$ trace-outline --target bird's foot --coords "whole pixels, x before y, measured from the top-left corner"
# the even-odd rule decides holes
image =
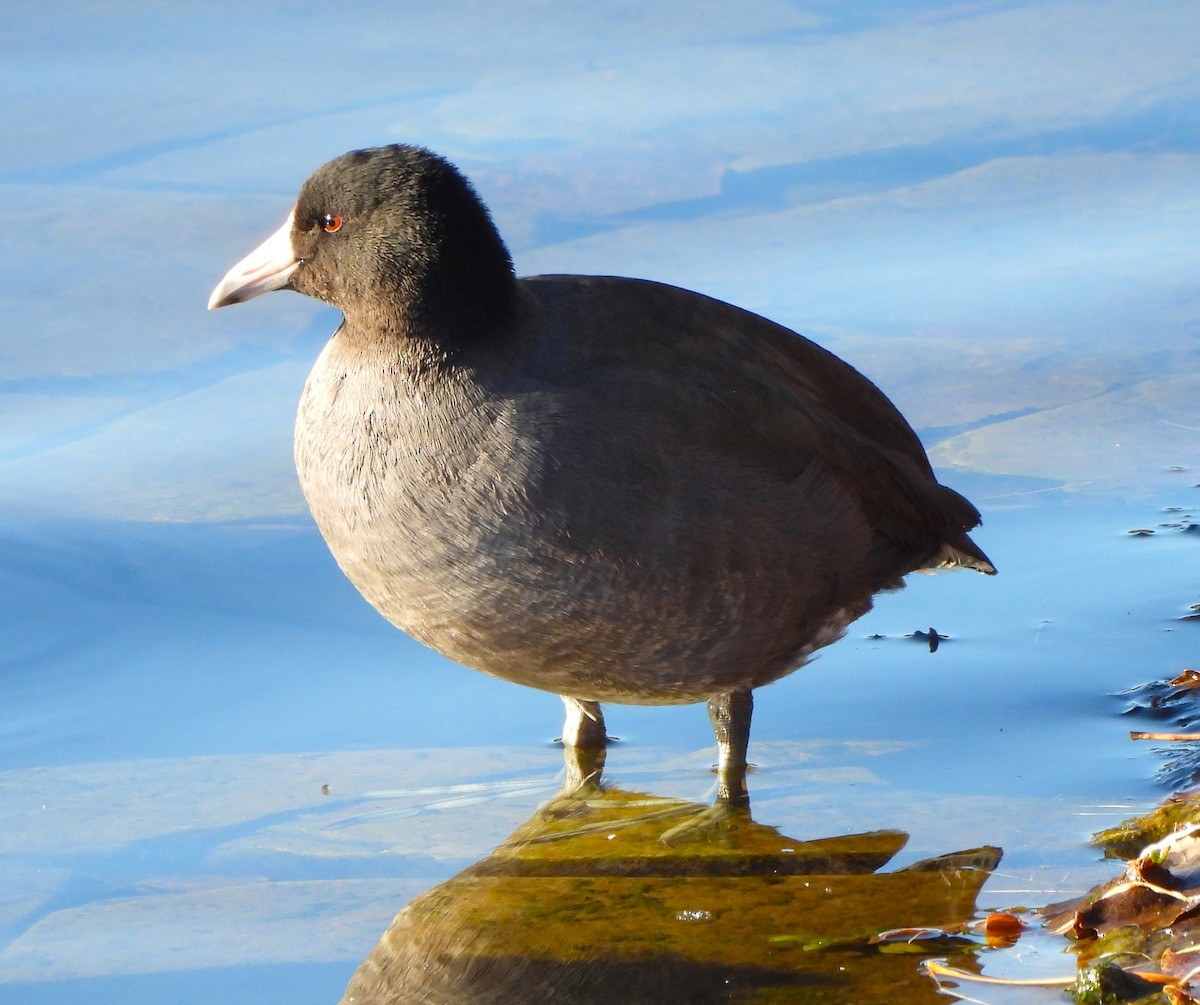
[[[660,840],[665,845],[678,845],[686,842],[701,841],[707,844],[723,844],[738,826],[752,822],[748,800],[738,803],[733,803],[719,799],[713,805],[700,810],[662,833]]]

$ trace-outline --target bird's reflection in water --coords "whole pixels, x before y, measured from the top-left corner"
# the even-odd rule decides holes
[[[568,751],[568,784],[490,855],[407,905],[354,975],[341,1004],[512,1005],[519,1003],[753,1003],[878,1001],[942,1002],[933,983],[919,973],[918,956],[887,954],[867,941],[877,932],[897,928],[946,925],[972,918],[979,888],[1000,859],[1000,849],[982,848],[939,857],[890,873],[877,873],[907,842],[902,831],[883,831],[810,841],[795,841],[751,819],[748,809],[728,808],[718,814],[697,804],[600,787],[602,755]]]

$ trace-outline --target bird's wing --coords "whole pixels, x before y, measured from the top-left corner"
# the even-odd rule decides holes
[[[545,311],[546,332],[536,365],[584,382],[615,411],[628,396],[628,408],[657,410],[671,435],[781,481],[794,481],[817,465],[854,498],[876,532],[903,551],[928,552],[930,560],[995,571],[965,533],[979,523],[979,514],[967,500],[936,481],[920,441],[902,415],[880,390],[851,366],[809,340],[762,317],[699,294],[647,281],[602,277],[539,277],[525,281]]]

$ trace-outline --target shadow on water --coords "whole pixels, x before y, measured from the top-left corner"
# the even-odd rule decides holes
[[[939,856],[890,873],[878,872],[904,847],[908,835],[894,829],[799,842],[752,820],[748,809],[717,807],[604,787],[598,782],[603,759],[580,767],[568,750],[568,783],[492,853],[412,901],[401,911],[351,980],[341,1005],[378,1005],[414,1001],[443,1005],[484,1005],[550,1001],[570,1003],[835,1002],[884,999],[897,1003],[941,1000],[931,982],[919,972],[920,955],[886,953],[870,940],[888,929],[955,924],[972,918],[978,891],[1002,858],[1000,848],[986,847]]]

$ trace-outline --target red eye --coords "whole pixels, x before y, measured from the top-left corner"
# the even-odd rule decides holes
[[[322,223],[323,229],[330,233],[335,232],[341,228],[343,220],[341,216],[333,214],[326,214],[323,218]]]

